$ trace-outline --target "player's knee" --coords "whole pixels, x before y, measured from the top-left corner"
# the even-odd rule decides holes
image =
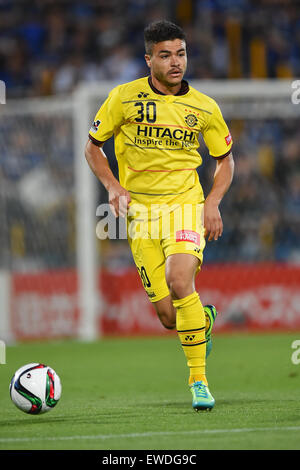
[[[178,299],[183,298],[189,295],[191,289],[190,282],[184,278],[182,277],[173,277],[175,278],[170,278],[168,281],[168,285],[169,289],[172,299]]]

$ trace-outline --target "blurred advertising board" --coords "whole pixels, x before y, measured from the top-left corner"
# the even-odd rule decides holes
[[[212,265],[203,268],[197,279],[196,286],[203,304],[213,304],[217,307],[219,314],[216,321],[214,331],[237,331],[300,330],[300,267],[291,265],[266,263],[262,264]],[[11,274],[9,320],[12,336],[17,340],[47,339],[76,337],[80,315],[77,298],[78,286],[76,272],[72,270],[64,271],[49,271],[41,273]],[[97,327],[102,336],[171,334],[159,323],[153,307],[144,291],[140,278],[134,267],[117,271],[101,270],[99,277],[99,308],[97,314]]]

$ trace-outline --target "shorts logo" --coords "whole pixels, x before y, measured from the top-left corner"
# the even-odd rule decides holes
[[[176,242],[179,242],[184,241],[191,242],[195,244],[200,245],[200,235],[197,233],[193,231],[189,230],[178,230],[180,231],[176,231]]]
[[[194,127],[197,124],[198,120],[196,116],[192,114],[188,114],[190,115],[185,116],[185,120],[186,124],[190,127]]]
[[[147,292],[147,293],[149,297],[149,298],[153,298],[157,296],[156,295],[154,292]]]
[[[90,132],[97,132],[98,128],[101,123],[101,121],[99,120],[95,120],[97,121],[94,121],[92,126],[90,130]]]
[[[225,137],[225,141],[227,145],[228,146],[229,146],[232,140],[232,137],[230,133],[229,132],[228,136]]]

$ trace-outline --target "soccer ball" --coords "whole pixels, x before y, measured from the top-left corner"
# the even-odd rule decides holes
[[[10,384],[10,395],[13,402],[19,409],[26,413],[33,414],[40,414],[50,411],[57,403],[61,396],[61,388],[62,390],[60,379],[54,370],[46,365],[38,363],[30,363],[18,369],[15,373]]]

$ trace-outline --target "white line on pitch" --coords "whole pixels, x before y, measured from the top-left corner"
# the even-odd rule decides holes
[[[115,439],[138,438],[147,437],[164,436],[187,435],[203,434],[201,435],[224,433],[240,433],[257,432],[261,431],[265,432],[272,431],[300,431],[300,426],[289,426],[287,427],[268,427],[254,428],[220,429],[195,430],[191,431],[170,431],[137,433],[119,434],[80,435],[68,436],[64,436],[26,437],[14,437],[0,438],[0,443],[19,442],[51,441],[85,440],[100,440]]]

